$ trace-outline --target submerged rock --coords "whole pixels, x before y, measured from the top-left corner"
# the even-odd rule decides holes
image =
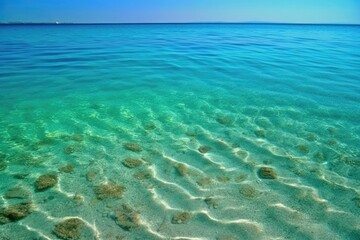
[[[360,207],[360,196],[356,197],[353,199],[355,203],[355,204],[359,209]]]
[[[190,137],[194,137],[198,135],[198,133],[194,131],[188,130],[190,131],[186,131],[185,134]]]
[[[69,240],[74,240],[79,238],[81,234],[81,231],[84,226],[85,225],[83,221],[77,218],[69,218],[57,224],[53,230],[53,233],[58,237],[62,239]]]
[[[312,141],[312,142],[317,140],[318,139],[316,135],[311,133],[309,133],[306,137],[306,138],[308,141]]]
[[[0,224],[5,224],[11,222],[17,221],[26,217],[31,213],[33,209],[32,204],[28,203],[22,203],[20,204],[12,205],[0,210]]]
[[[1,214],[1,209],[0,212],[0,225],[1,225],[11,222],[9,219]]]
[[[274,169],[269,167],[261,167],[258,171],[258,176],[263,179],[276,179],[277,177],[277,175]]]
[[[151,124],[147,124],[144,128],[145,130],[150,131],[156,129],[156,125],[152,123]]]
[[[122,162],[124,166],[128,167],[129,168],[135,168],[140,166],[144,163],[142,161],[137,159],[132,158],[128,158],[126,159]]]
[[[338,131],[337,130],[336,128],[331,126],[332,127],[328,127],[327,129],[330,134],[334,134]]]
[[[342,161],[346,164],[353,167],[360,167],[360,157],[353,157],[341,156],[340,159]]]
[[[56,139],[53,137],[48,137],[50,136],[46,137],[45,137],[41,140],[37,142],[37,144],[42,145],[51,145],[55,143]]]
[[[331,145],[336,145],[338,142],[337,143],[336,139],[329,139],[327,142],[327,144],[333,146]]]
[[[230,177],[226,176],[217,176],[217,180],[222,183],[226,183],[230,181]]]
[[[303,144],[299,144],[298,146],[297,144],[297,148],[302,152],[305,153],[309,153],[310,151],[310,147],[307,145]]]
[[[76,134],[74,135],[70,138],[74,141],[75,141],[79,142],[84,141],[84,136],[79,134]]]
[[[150,179],[152,177],[151,173],[150,173],[147,171],[140,171],[135,173],[134,172],[133,177],[138,180],[143,180]]]
[[[34,157],[31,153],[23,151],[19,152],[18,152],[11,155],[7,158],[8,161],[14,164],[29,165],[35,165],[40,163],[46,160],[48,158],[44,157]]]
[[[204,202],[207,204],[208,208],[212,209],[216,209],[218,208],[218,204],[216,200],[215,199],[211,197],[208,197],[204,199]]]
[[[5,160],[7,155],[3,153],[0,153],[0,162]]]
[[[172,217],[171,223],[174,224],[184,224],[188,223],[191,217],[191,213],[187,212],[184,212],[176,214]]]
[[[15,173],[17,174],[13,174],[13,177],[16,179],[25,179],[28,175],[29,177],[30,173]]]
[[[217,117],[216,120],[217,122],[224,125],[228,125],[232,123],[232,120],[231,119],[227,117],[221,116],[222,117]]]
[[[37,191],[43,191],[47,189],[52,187],[57,184],[58,180],[57,176],[54,174],[46,174],[41,176],[36,180],[35,185],[35,187]]]
[[[75,201],[76,205],[80,205],[83,204],[84,200],[84,197],[81,195],[77,193],[77,194],[74,195],[73,200]]]
[[[177,163],[179,164],[176,164],[175,168],[177,172],[180,176],[184,176],[188,174],[188,170],[185,164],[181,163]]]
[[[64,153],[69,154],[70,154],[74,153],[76,149],[75,148],[75,147],[71,145],[64,148]]]
[[[6,170],[6,169],[8,166],[7,162],[3,160],[4,161],[0,161],[0,171],[2,171]]]
[[[21,186],[16,186],[10,189],[4,194],[4,198],[9,199],[25,199],[29,198],[30,194],[30,192],[23,187]]]
[[[314,157],[315,157],[315,159],[319,162],[324,162],[325,158],[324,154],[322,153],[324,152],[317,152]]]
[[[241,195],[247,198],[251,198],[250,199],[257,197],[259,194],[259,193],[254,187],[249,184],[242,184],[240,187],[239,191]]]
[[[115,198],[113,199],[118,199],[122,198],[122,196],[126,188],[122,185],[114,183],[104,183],[100,185],[95,187],[94,190],[95,193],[97,197],[97,199],[101,200]]]
[[[205,153],[209,152],[211,149],[211,147],[207,146],[200,146],[198,149],[199,152],[204,154]]]
[[[257,137],[265,137],[266,135],[266,134],[265,130],[255,130],[255,132],[254,132]]]
[[[47,137],[43,138],[43,139],[36,142],[31,145],[31,149],[35,151],[36,151],[44,147],[51,145],[55,143],[55,139],[54,139],[50,137]]]
[[[202,178],[197,181],[197,184],[200,186],[205,186],[211,184],[212,180],[210,177],[204,177],[206,178]]]
[[[4,171],[6,169],[8,165],[6,161],[5,162],[6,158],[6,154],[0,153],[0,171]]]
[[[129,150],[135,152],[141,152],[142,150],[141,146],[137,144],[133,143],[126,143],[122,145],[124,146],[123,147],[127,150]]]
[[[74,169],[74,166],[70,164],[68,164],[58,169],[60,172],[67,173],[73,173]]]
[[[235,177],[235,181],[237,182],[241,182],[244,181],[247,177],[248,176],[244,173],[242,174],[241,174]]]
[[[92,182],[96,176],[97,174],[95,171],[91,170],[87,172],[86,177],[87,181]]]
[[[120,209],[115,210],[115,220],[116,224],[117,224],[124,229],[129,231],[130,230],[133,228],[140,226],[140,214],[127,205],[125,204],[123,204]]]

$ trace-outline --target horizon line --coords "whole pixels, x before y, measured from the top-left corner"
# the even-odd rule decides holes
[[[360,23],[318,23],[296,22],[269,22],[255,21],[239,22],[233,21],[235,22],[229,21],[230,22],[224,21],[209,21],[187,22],[62,22],[58,21],[42,22],[31,22],[11,21],[6,22],[0,22],[0,25],[132,25],[141,24],[143,25],[147,24],[151,25],[152,24],[250,24],[257,25],[255,24],[261,25],[259,24],[268,25],[356,25],[354,26],[360,25]]]

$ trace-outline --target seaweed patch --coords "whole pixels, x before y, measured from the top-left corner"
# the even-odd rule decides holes
[[[94,190],[95,193],[97,197],[97,199],[101,200],[115,198],[113,199],[118,199],[122,198],[122,196],[126,188],[122,185],[114,183],[104,183],[100,185],[95,187]]]

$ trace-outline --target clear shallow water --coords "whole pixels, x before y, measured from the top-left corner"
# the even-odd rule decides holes
[[[355,26],[211,25],[107,25],[79,26],[0,26],[0,170],[0,223],[0,239],[57,239],[56,228],[60,222],[69,218],[80,218],[79,239],[360,239],[360,124],[360,28]],[[36,180],[43,174],[54,174],[58,180],[54,186],[42,191],[36,191]],[[8,213],[17,203],[32,203],[25,217],[16,221]],[[267,179],[259,172],[262,167],[270,167],[276,174],[276,179]],[[130,214],[130,223],[120,221]],[[134,212],[124,210],[123,205],[130,207]],[[133,163],[130,169],[125,163]]]

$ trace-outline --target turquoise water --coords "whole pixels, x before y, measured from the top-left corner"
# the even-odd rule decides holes
[[[0,222],[0,239],[170,239],[360,239],[360,26],[197,24],[167,25],[116,25],[0,26]],[[80,226],[58,230],[67,219],[77,219]],[[52,174],[54,181],[45,181],[45,189],[40,189],[38,184],[43,174]]]

